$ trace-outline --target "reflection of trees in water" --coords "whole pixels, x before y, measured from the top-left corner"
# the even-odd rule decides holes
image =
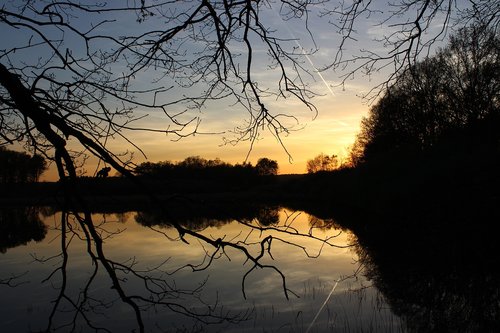
[[[440,210],[407,211],[405,215],[399,214],[399,210],[391,211],[392,207],[381,209],[376,213],[367,213],[362,210],[336,208],[328,209],[325,205],[309,203],[306,210],[299,205],[293,207],[324,218],[320,222],[315,218],[310,218],[310,225],[318,225],[331,220],[336,221],[344,229],[349,229],[357,239],[353,242],[366,276],[382,294],[383,298],[390,306],[393,313],[401,317],[409,332],[500,332],[500,274],[497,268],[500,264],[498,234],[492,231],[493,225],[500,217],[500,211],[494,203],[494,198],[490,197],[488,202],[479,201],[466,204],[449,206],[443,205]]]
[[[279,223],[279,214],[281,208],[277,207],[257,206],[249,206],[245,207],[241,206],[235,207],[225,207],[225,209],[220,209],[220,207],[213,209],[207,206],[201,207],[186,207],[180,212],[152,210],[138,212],[135,217],[136,222],[148,227],[156,226],[173,227],[177,224],[194,231],[200,231],[210,227],[215,227],[219,228],[234,221],[241,221],[247,223],[255,222],[260,225],[265,226],[275,225]]]
[[[204,282],[191,289],[184,289],[176,286],[175,279],[169,274],[164,272],[164,267],[169,259],[165,258],[163,262],[152,268],[143,268],[135,258],[119,261],[109,258],[105,252],[105,241],[120,234],[122,230],[108,230],[108,226],[103,222],[94,222],[90,213],[79,213],[63,211],[56,229],[60,230],[60,253],[48,258],[34,257],[37,262],[54,264],[55,268],[43,281],[52,283],[58,295],[52,302],[53,306],[49,316],[46,331],[65,329],[76,331],[86,328],[97,331],[110,332],[109,328],[116,312],[127,313],[123,308],[123,304],[127,306],[135,318],[138,331],[145,332],[144,312],[168,311],[180,314],[193,319],[194,326],[224,322],[237,323],[247,318],[248,313],[230,311],[217,304],[208,304],[201,298]],[[71,271],[71,245],[79,241],[84,242],[91,264],[89,268],[89,274],[85,274],[77,292],[69,286],[75,282],[70,279]],[[103,283],[111,284],[110,293],[102,289]]]
[[[42,283],[53,287],[56,294],[51,300],[50,311],[44,331],[63,330],[75,331],[89,329],[97,331],[108,331],[114,329],[112,319],[118,311],[127,314],[127,320],[134,320],[137,331],[145,332],[150,324],[149,313],[181,314],[184,318],[191,318],[193,327],[202,329],[206,325],[217,323],[234,324],[249,319],[252,314],[251,309],[230,311],[218,300],[207,304],[203,281],[193,287],[177,287],[176,274],[185,268],[194,271],[212,270],[215,261],[233,257],[236,250],[246,264],[241,283],[242,296],[246,298],[245,283],[258,270],[268,270],[275,274],[285,298],[296,294],[288,288],[287,279],[280,269],[278,262],[274,260],[272,250],[277,244],[298,249],[311,258],[319,256],[321,250],[310,253],[302,241],[316,240],[322,247],[335,247],[335,236],[316,236],[316,230],[324,230],[326,225],[331,223],[319,220],[304,231],[294,225],[300,213],[287,211],[277,207],[249,206],[240,205],[222,210],[218,207],[210,213],[206,208],[186,209],[176,213],[170,210],[137,212],[136,221],[156,231],[153,226],[168,226],[168,236],[165,242],[178,241],[183,242],[182,246],[194,246],[199,243],[203,249],[201,256],[172,266],[169,256],[159,260],[155,267],[144,267],[138,258],[112,259],[105,251],[106,243],[121,234],[125,228],[118,224],[115,229],[109,222],[126,222],[133,213],[118,213],[109,221],[110,215],[90,214],[87,210],[81,214],[67,209],[57,213],[54,228],[59,238],[52,240],[59,243],[59,252],[49,257],[33,255],[35,261],[49,268],[50,272],[42,278]],[[9,232],[16,233],[18,243],[23,241],[18,237],[32,231],[26,241],[44,239],[47,229],[38,216],[48,216],[57,212],[51,208],[43,210],[25,209],[14,211],[1,211],[2,228],[17,226]],[[241,227],[241,232],[234,237],[207,235],[201,232],[208,227],[221,227],[235,220]],[[27,279],[22,272],[15,275],[0,275],[0,285],[22,288]],[[85,249],[90,261],[75,258],[75,249]],[[86,272],[75,280],[73,276],[75,266]],[[10,238],[8,232],[2,232],[2,237]],[[161,320],[154,325],[163,325]]]
[[[190,321],[194,328],[200,329],[211,324],[236,324],[251,317],[251,309],[233,311],[225,307],[219,299],[207,303],[204,292],[205,280],[192,287],[180,287],[176,282],[176,276],[182,270],[201,271],[213,269],[215,261],[235,257],[246,263],[241,282],[242,296],[246,298],[245,282],[255,271],[266,270],[276,274],[277,283],[281,286],[285,298],[295,294],[288,287],[287,279],[274,259],[271,248],[280,243],[285,246],[298,248],[310,257],[317,257],[318,253],[309,254],[302,241],[316,240],[322,247],[333,246],[335,237],[316,236],[313,229],[303,232],[290,226],[297,215],[292,214],[280,221],[279,209],[258,207],[246,208],[240,206],[240,212],[246,212],[237,216],[242,231],[235,237],[207,235],[201,232],[204,228],[221,226],[235,220],[228,211],[220,217],[213,216],[203,217],[195,210],[180,212],[173,220],[166,211],[137,213],[136,220],[154,231],[167,236],[165,242],[179,242],[183,246],[201,246],[203,250],[200,257],[173,265],[167,255],[153,267],[146,267],[136,258],[119,259],[111,258],[105,251],[106,243],[119,236],[124,230],[120,224],[113,231],[107,215],[93,215],[88,212],[79,213],[68,210],[60,212],[60,218],[54,227],[58,234],[59,252],[49,257],[34,256],[35,261],[50,266],[51,271],[43,278],[43,283],[52,285],[57,295],[52,300],[50,313],[44,331],[63,330],[76,331],[80,330],[109,331],[115,328],[113,320],[117,312],[125,314],[128,328],[143,332],[149,329],[151,324],[160,326],[169,324],[168,320],[159,319],[156,323],[151,323],[150,313],[161,313],[170,316],[175,312]],[[0,284],[14,286],[19,285],[21,276],[1,277]],[[83,261],[74,259],[74,249],[80,249],[82,245],[91,261]],[[76,280],[72,277],[75,264],[86,272]],[[117,214],[118,222],[128,220],[128,215]],[[168,231],[163,232],[153,226],[168,226]]]
[[[133,213],[131,212],[120,212],[118,213],[114,213],[119,223],[125,223],[129,220]]]
[[[389,236],[364,234],[359,237],[360,245],[357,249],[361,262],[366,266],[366,274],[383,294],[395,314],[400,316],[406,323],[410,331],[421,332],[500,332],[500,275],[495,268],[499,263],[497,256],[500,249],[495,239],[487,236],[478,241],[472,235],[471,230],[458,225],[446,230],[431,230],[421,226],[397,231]]]
[[[178,223],[184,227],[190,229],[194,231],[200,231],[205,229],[209,227],[220,227],[233,221],[233,219],[228,218],[222,219],[212,218],[208,218],[201,216],[195,216],[188,218],[177,218],[173,219],[167,214],[161,212],[155,211],[143,211],[141,212],[137,212],[135,216],[135,221],[140,224],[147,227],[158,226],[166,227],[170,227],[174,228],[175,223]]]
[[[287,212],[282,207],[276,206],[261,206],[241,206],[229,208],[220,211],[220,206],[214,210],[199,207],[195,208],[186,208],[179,215],[179,212],[172,214],[171,211],[165,211],[151,210],[138,212],[135,217],[136,222],[148,227],[156,226],[173,227],[173,221],[185,227],[195,230],[202,230],[211,227],[221,227],[226,224],[237,221],[247,224],[255,223],[261,227],[275,226],[280,223],[280,211]],[[313,229],[318,229],[324,231],[332,229],[342,229],[342,226],[337,223],[333,218],[319,218],[313,215],[307,215],[309,226]],[[291,216],[285,217],[289,221],[298,216],[291,212]]]
[[[281,210],[275,207],[263,207],[258,210],[257,214],[256,219],[260,225],[266,226],[275,225],[279,223],[279,211]]]
[[[47,227],[41,220],[39,214],[41,209],[33,207],[24,207],[8,208],[2,207],[0,210],[0,252],[5,253],[10,248],[16,247],[21,245],[25,245],[32,240],[38,242],[44,239],[47,232]]]

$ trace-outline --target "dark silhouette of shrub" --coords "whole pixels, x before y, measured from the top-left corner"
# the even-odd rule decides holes
[[[255,167],[257,174],[266,176],[273,175],[277,175],[278,171],[278,165],[277,161],[269,159],[264,157],[259,159]]]
[[[34,182],[38,181],[41,175],[47,169],[47,164],[45,160],[42,156],[38,155],[31,156],[23,152],[19,152],[5,149],[4,147],[0,147],[0,183],[7,183]]]

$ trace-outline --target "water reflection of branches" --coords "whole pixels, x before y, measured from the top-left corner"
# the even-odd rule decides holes
[[[224,224],[237,221],[239,226],[247,228],[248,233],[242,230],[235,236],[226,240],[227,235],[216,237],[202,233],[205,229],[219,224],[209,222],[212,220],[198,219],[199,225],[192,226],[193,219],[182,220],[170,219],[164,215],[158,216],[146,213],[138,213],[136,217],[137,221],[154,231],[160,233],[171,241],[182,241],[186,244],[190,244],[185,236],[191,236],[203,247],[204,255],[198,264],[188,263],[174,270],[171,274],[187,268],[194,272],[207,270],[218,259],[224,257],[231,261],[228,249],[232,249],[243,255],[245,264],[249,262],[251,266],[242,277],[241,287],[244,299],[246,298],[245,283],[250,274],[259,269],[266,269],[277,273],[281,280],[284,295],[288,299],[290,294],[297,295],[287,287],[286,278],[281,269],[276,266],[264,263],[267,257],[274,260],[271,248],[277,242],[300,249],[309,258],[318,258],[325,246],[343,248],[347,246],[338,246],[332,241],[341,235],[343,231],[339,231],[332,235],[322,237],[315,235],[315,230],[319,229],[323,231],[328,228],[325,222],[320,228],[312,224],[306,232],[300,231],[300,227],[292,226],[300,213],[289,213],[283,209],[285,217],[283,221],[278,220],[280,208],[259,208],[254,216],[235,219],[228,218],[219,222]],[[320,247],[317,253],[311,253],[306,246],[302,245],[298,240],[310,239],[319,243]],[[178,236],[174,236],[162,230],[155,228],[154,224],[174,229]],[[257,233],[258,240],[252,240],[252,236]]]
[[[0,278],[0,285],[5,285],[11,287],[17,287],[26,283],[27,283],[27,281],[21,280],[19,280],[29,272],[23,272],[25,273],[17,274],[13,274],[9,277],[5,278]]]
[[[272,249],[276,243],[302,249],[310,259],[319,256],[324,246],[337,246],[331,241],[339,235],[320,237],[314,232],[320,229],[313,225],[303,233],[294,223],[298,214],[287,215],[282,223],[278,222],[279,213],[272,209],[258,209],[248,216],[238,216],[239,225],[247,229],[248,233],[241,232],[234,238],[224,235],[217,237],[205,234],[208,227],[219,226],[235,219],[233,218],[221,221],[215,218],[198,218],[190,219],[169,218],[163,201],[144,191],[153,206],[160,210],[155,213],[138,214],[138,221],[156,231],[160,231],[170,239],[190,244],[191,239],[196,240],[203,248],[205,255],[200,264],[187,263],[172,272],[165,272],[167,259],[152,268],[141,269],[138,262],[131,258],[119,261],[106,257],[103,244],[120,234],[121,230],[110,230],[105,216],[100,223],[96,223],[86,202],[78,192],[74,185],[74,172],[71,179],[64,179],[61,183],[65,192],[64,209],[60,216],[60,221],[56,227],[60,235],[60,253],[48,258],[39,258],[35,256],[35,261],[42,263],[56,263],[56,267],[44,278],[44,283],[52,283],[57,291],[47,323],[47,331],[63,329],[73,331],[86,327],[98,331],[110,331],[101,320],[122,304],[125,304],[133,315],[138,332],[145,332],[144,313],[149,310],[167,309],[172,313],[181,314],[197,323],[208,324],[225,322],[235,323],[248,319],[249,313],[245,311],[235,313],[226,311],[217,299],[212,304],[208,304],[200,297],[205,281],[190,289],[179,289],[175,283],[174,275],[183,268],[189,268],[193,271],[207,270],[215,260],[224,257],[230,258],[229,249],[234,250],[244,258],[244,262],[251,265],[242,277],[241,286],[244,298],[246,298],[245,283],[250,275],[259,269],[270,271],[277,275],[286,298],[296,294],[288,288],[285,273],[276,265],[266,263],[268,259],[274,260]],[[80,290],[75,294],[70,285],[73,285],[70,247],[83,243],[92,265],[90,275],[78,278],[83,279]],[[313,240],[320,243],[321,247],[317,254],[310,254],[307,248],[300,241]],[[153,227],[158,224],[169,227],[174,236]],[[102,293],[102,284],[111,281],[111,290]],[[239,204],[236,211],[245,211]],[[193,308],[193,301],[202,307]],[[255,235],[259,236],[258,240],[253,239]],[[111,292],[113,297],[109,298]]]
[[[321,247],[317,254],[311,254],[306,247],[275,236],[274,238],[284,243],[300,248],[310,258],[315,258],[319,256],[324,246],[328,246],[340,248],[350,247],[350,245],[342,246],[330,242],[338,237],[344,232],[340,229],[338,229],[335,234],[326,236],[322,238],[314,234],[314,230],[322,230],[329,229],[324,222],[320,228],[314,224],[310,224],[309,228],[307,232],[302,232],[297,228],[292,225],[300,213],[295,212],[288,214],[285,210],[286,217],[283,223],[279,225],[269,226],[265,226],[258,224],[249,223],[248,221],[238,221],[243,225],[247,226],[251,231],[256,231],[262,234],[263,232],[272,231],[281,234],[299,237],[305,237],[320,242]],[[330,228],[334,227],[332,224]]]
[[[129,306],[134,314],[139,331],[143,332],[145,328],[143,317],[143,312],[151,309],[167,308],[173,312],[182,314],[204,324],[227,322],[238,322],[246,318],[247,313],[232,313],[225,311],[216,304],[205,304],[201,298],[201,292],[205,283],[199,284],[195,289],[182,289],[177,287],[173,279],[166,279],[166,274],[160,270],[168,259],[151,268],[140,269],[135,258],[125,260],[121,262],[107,258],[103,249],[104,240],[111,238],[122,231],[109,231],[103,228],[102,224],[94,224],[91,214],[84,214],[62,211],[59,225],[61,253],[48,258],[34,257],[36,261],[43,263],[59,260],[56,267],[42,282],[54,281],[56,274],[60,274],[61,280],[55,287],[58,291],[49,317],[46,331],[65,329],[72,331],[78,330],[77,325],[82,322],[88,327],[97,331],[111,332],[108,328],[97,325],[94,316],[105,316],[117,303],[117,299],[108,299],[103,295],[95,295],[102,283],[101,279],[103,275],[111,280],[111,289],[117,293],[121,301]],[[84,282],[77,296],[72,296],[72,292],[68,286],[69,282],[70,246],[76,239],[84,241],[85,246],[92,263],[92,270]],[[201,309],[194,310],[182,303],[189,297],[205,306]],[[142,290],[131,294],[126,288],[135,281],[141,281]]]

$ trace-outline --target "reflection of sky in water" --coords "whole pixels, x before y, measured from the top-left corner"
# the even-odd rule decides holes
[[[370,285],[361,274],[351,277],[359,267],[354,251],[347,246],[353,237],[343,232],[331,242],[341,247],[323,247],[319,258],[308,258],[301,248],[273,240],[272,253],[274,260],[267,255],[263,262],[277,266],[286,276],[288,286],[299,298],[290,293],[290,300],[286,300],[280,276],[272,270],[255,270],[247,277],[245,284],[246,300],[243,296],[241,285],[244,274],[251,266],[239,252],[230,249],[207,269],[200,272],[192,272],[190,268],[183,268],[171,276],[161,272],[172,272],[188,263],[197,264],[202,262],[207,246],[203,247],[196,239],[186,236],[189,245],[179,241],[170,241],[162,234],[134,223],[134,214],[104,216],[106,222],[102,227],[108,232],[123,231],[105,239],[104,250],[108,259],[118,262],[136,262],[136,270],[150,269],[169,259],[154,275],[166,279],[179,288],[192,289],[207,280],[200,297],[207,304],[217,301],[219,306],[234,313],[250,311],[253,317],[237,326],[225,323],[204,328],[210,331],[278,331],[317,332],[334,330],[339,332],[366,331],[399,331],[399,320],[392,316],[373,288],[364,288]],[[60,253],[60,242],[59,231],[52,229],[59,224],[59,214],[45,219],[50,229],[44,241],[10,249],[0,257],[0,279],[27,273],[16,280],[24,284],[13,288],[1,284],[2,299],[0,303],[1,325],[8,332],[44,329],[61,281],[60,271],[55,272],[50,280],[43,282],[62,261],[58,258],[42,263],[34,261],[33,257],[46,259]],[[106,314],[97,316],[89,309],[88,315],[94,323],[109,327],[113,331],[130,331],[135,325],[135,320],[129,306],[120,301],[111,287],[112,283],[101,266],[90,295],[97,300],[105,301],[109,309],[100,309]],[[93,267],[83,241],[74,236],[69,248],[68,280],[69,296],[78,299],[78,294],[90,277]],[[191,328],[194,320],[173,313],[167,309],[159,308],[144,313],[145,326],[155,331],[155,322],[164,329]],[[258,241],[259,233],[253,232],[248,236],[249,228],[234,222],[220,227],[207,228],[203,234],[214,239]],[[281,235],[282,239],[304,246],[312,256],[318,253],[321,243],[310,239]],[[120,275],[126,279],[123,285],[127,293],[144,294],[143,285],[131,275]],[[307,232],[309,225],[308,215],[304,213],[293,213],[293,226],[303,232]],[[192,297],[182,296],[180,302],[188,306],[201,307],[200,302]],[[337,229],[316,230],[315,235],[321,238],[339,234]],[[166,228],[154,227],[175,238],[175,232]],[[337,280],[343,277],[329,299],[325,302]],[[103,219],[103,215],[95,215],[95,222]],[[249,251],[258,251],[258,246],[251,246]],[[280,223],[284,223],[285,215],[282,211]],[[312,325],[313,320],[320,309],[320,313]],[[60,331],[70,331],[66,326]],[[120,217],[127,222],[119,222]]]

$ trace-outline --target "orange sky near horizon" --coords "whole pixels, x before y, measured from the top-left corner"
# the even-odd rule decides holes
[[[314,114],[296,102],[291,102],[292,107],[301,109],[302,115],[296,130],[287,135],[282,136],[283,143],[291,158],[280,144],[270,133],[262,132],[262,138],[257,141],[249,155],[248,161],[254,164],[260,157],[266,157],[278,161],[280,174],[299,174],[306,173],[306,162],[321,153],[337,155],[341,158],[347,158],[349,146],[353,143],[358,132],[361,118],[365,116],[369,107],[363,99],[357,96],[355,91],[348,89],[333,89],[334,95],[329,92],[313,100],[318,110],[317,118],[313,119]],[[250,148],[249,142],[241,142],[235,145],[223,144],[222,134],[214,134],[196,135],[184,138],[179,141],[173,141],[171,137],[156,133],[144,132],[136,132],[127,136],[145,152],[147,159],[138,151],[134,151],[134,162],[138,164],[145,161],[155,162],[164,161],[181,161],[190,156],[198,156],[208,159],[218,158],[226,162],[234,164],[244,162]],[[87,176],[94,176],[96,171],[105,165],[102,162],[98,165],[98,160],[91,157],[79,171]],[[51,165],[47,171],[41,176],[41,181],[55,181],[59,179],[55,166]],[[115,153],[133,149],[130,145],[126,147],[120,142],[110,142],[107,147]],[[212,126],[208,121],[207,130]],[[114,170],[109,175],[115,175]]]

